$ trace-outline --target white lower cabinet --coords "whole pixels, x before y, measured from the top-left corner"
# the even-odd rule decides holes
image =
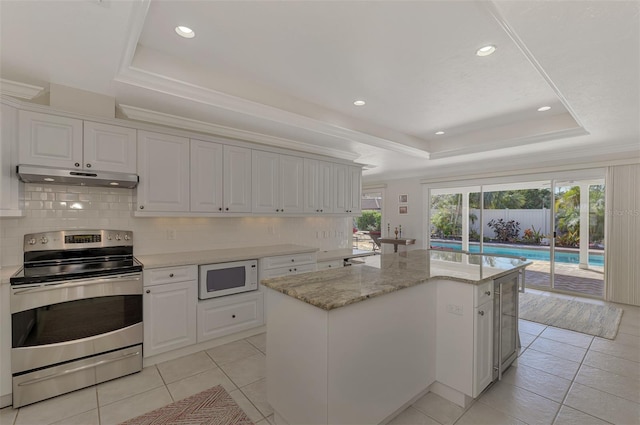
[[[197,307],[197,343],[263,325],[264,324],[263,297],[263,292],[253,291],[252,292],[199,301]]]
[[[144,324],[144,357],[148,357],[187,346],[196,343],[196,330],[197,292],[197,266],[156,268],[144,272],[143,316]]]
[[[476,398],[492,380],[493,364],[493,280],[477,285],[440,279],[437,283],[437,315],[436,362],[438,366],[436,372],[436,380],[468,396]]]
[[[316,252],[310,252],[304,253],[263,258],[259,260],[259,279],[265,279],[288,275],[317,271],[317,256]]]
[[[317,265],[317,271],[324,270],[335,268],[340,268],[344,266],[343,261],[344,260],[329,260],[331,261],[326,261],[318,262]]]

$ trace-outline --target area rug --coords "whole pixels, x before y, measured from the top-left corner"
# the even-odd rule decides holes
[[[615,339],[623,312],[620,308],[598,305],[529,293],[520,294],[519,311],[519,318],[539,323],[610,339]]]
[[[120,425],[168,425],[172,424],[189,425],[255,425],[234,401],[222,386],[218,385],[202,392],[124,422]]]

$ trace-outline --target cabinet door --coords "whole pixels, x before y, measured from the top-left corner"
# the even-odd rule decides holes
[[[304,163],[304,212],[311,213],[320,213],[319,198],[319,189],[320,185],[319,180],[319,161],[305,158]]]
[[[347,212],[351,203],[351,187],[349,186],[350,172],[349,166],[341,164],[334,164],[334,172],[335,180],[334,184],[335,190],[335,203],[334,212],[339,213],[343,213]]]
[[[304,191],[304,160],[300,157],[285,155],[279,155],[279,176],[280,212],[289,213],[299,213],[303,212]]]
[[[143,306],[144,334],[144,357],[151,356],[197,343],[196,341],[197,281],[187,281],[178,283],[150,286],[145,287]]]
[[[19,111],[19,160],[21,164],[39,165],[68,168],[82,168],[82,152],[83,124],[81,120],[26,111]]]
[[[190,160],[191,176],[190,180],[191,188],[191,211],[200,212],[222,212],[223,208],[223,145],[216,143],[195,140],[191,140],[191,162]]]
[[[491,382],[493,377],[493,299],[474,309],[474,322],[473,326],[474,330],[473,359],[473,398],[477,397]]]
[[[198,313],[197,326],[197,341],[201,342],[233,333],[263,325],[264,324],[263,301],[263,293],[256,291],[248,293],[228,296],[210,300],[199,301],[197,308]]]
[[[224,145],[224,176],[223,183],[224,187],[223,194],[224,212],[251,212],[252,176],[252,150],[245,148]]]
[[[169,135],[140,131],[138,135],[138,168],[140,180],[137,190],[138,212],[174,212],[189,211],[189,139]]]
[[[2,103],[0,113],[0,150],[0,217],[5,216],[18,216],[22,215],[22,207],[20,198],[22,185],[19,181],[16,175],[15,170],[18,163],[18,142],[17,138],[18,126],[18,110]]]
[[[329,162],[319,161],[318,166],[318,206],[320,210],[320,213],[334,213],[334,202],[335,198],[334,194],[335,190],[334,185],[334,177],[333,164]]]
[[[252,153],[253,182],[252,187],[253,196],[252,212],[275,213],[280,212],[281,208],[279,204],[280,195],[279,190],[279,154],[268,152],[254,150]]]
[[[351,166],[349,169],[350,176],[348,180],[349,188],[348,209],[349,212],[359,214],[361,211],[361,177],[362,171],[360,167]]]
[[[134,129],[86,121],[84,123],[84,139],[83,168],[87,169],[103,171],[119,172],[136,174],[136,130]]]

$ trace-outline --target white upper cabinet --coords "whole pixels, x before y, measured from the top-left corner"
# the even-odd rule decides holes
[[[251,149],[227,145],[225,145],[223,153],[224,157],[223,199],[224,212],[234,213],[245,212],[251,212],[252,186],[252,153]]]
[[[0,137],[0,217],[7,216],[22,216],[21,190],[22,186],[15,173],[16,166],[18,163],[18,142],[17,138],[18,124],[18,111],[14,108],[2,103],[0,113],[1,130]]]
[[[334,212],[334,177],[333,164],[328,162],[305,158],[304,161],[304,213],[310,213],[325,214]]]
[[[135,174],[137,165],[136,156],[136,130],[129,128],[92,122],[88,121],[84,121],[84,151],[83,155],[84,161],[82,167],[86,169],[93,169],[103,171],[109,171]]]
[[[304,178],[304,158],[274,153],[254,150],[252,158],[253,164],[253,212],[274,213],[298,213],[303,212]]]
[[[190,157],[190,146],[189,139],[175,136],[144,131],[138,131],[138,169],[140,180],[137,190],[137,212],[188,212],[190,208],[189,194],[190,190],[189,173]]]
[[[64,168],[102,171],[136,173],[136,129],[103,124],[59,116],[26,111],[19,111],[19,134],[20,140],[19,161],[22,164],[51,166]]]
[[[359,214],[361,210],[361,168],[342,164],[334,164],[335,190],[335,205],[334,212],[339,213]]]
[[[190,183],[191,197],[191,211],[196,212],[221,212],[223,208],[223,145],[216,143],[206,142],[192,139],[190,143],[191,153],[191,161],[190,165],[191,173]]]

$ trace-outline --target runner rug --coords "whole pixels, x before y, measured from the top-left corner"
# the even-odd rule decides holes
[[[120,425],[167,425],[171,424],[190,425],[254,425],[253,423],[225,390],[222,386],[218,385],[202,392],[124,422]]]
[[[539,323],[610,339],[615,339],[621,320],[623,310],[615,307],[598,305],[548,296],[544,296],[530,293],[520,294],[519,311],[519,318]]]

